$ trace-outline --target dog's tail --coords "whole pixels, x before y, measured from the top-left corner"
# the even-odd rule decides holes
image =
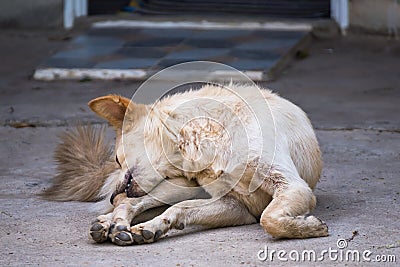
[[[57,175],[53,178],[51,186],[44,191],[41,196],[49,200],[62,201],[97,201],[101,199],[101,190],[108,176],[118,168],[112,158],[112,151],[110,146],[104,141],[105,127],[96,128],[90,126],[79,126],[71,132],[64,132],[60,137],[61,141],[56,148],[54,157],[57,164]]]

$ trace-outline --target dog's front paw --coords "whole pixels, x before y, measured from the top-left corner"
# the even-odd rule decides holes
[[[147,228],[145,224],[139,224],[141,225],[136,225],[131,227],[131,232],[134,240],[136,244],[151,243],[156,241],[164,234],[162,230],[158,229],[159,230],[152,229],[148,227]]]
[[[98,243],[102,243],[106,241],[108,239],[108,235],[111,224],[110,219],[109,221],[107,217],[102,218],[102,216],[99,216],[92,224],[90,230],[90,235],[94,241]]]
[[[172,221],[165,217],[159,216],[151,220],[131,227],[130,226],[130,231],[135,242],[135,243],[140,244],[147,243],[151,243],[156,241],[164,235],[171,229],[173,228],[181,230],[185,229],[185,223],[181,222]]]
[[[158,229],[159,230],[152,229],[144,224],[140,224],[131,227],[131,231],[133,238],[137,244],[150,243],[152,243],[156,241],[164,234],[162,230]]]
[[[115,244],[122,246],[130,245],[134,243],[134,240],[130,231],[130,227],[128,225],[122,224],[114,224],[111,226],[110,237],[111,241]]]

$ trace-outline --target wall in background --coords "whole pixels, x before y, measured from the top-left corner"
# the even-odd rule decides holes
[[[400,0],[352,0],[349,2],[350,20],[350,27],[354,30],[359,30],[372,33],[377,33],[388,34],[394,35],[395,31],[399,32],[400,26]]]

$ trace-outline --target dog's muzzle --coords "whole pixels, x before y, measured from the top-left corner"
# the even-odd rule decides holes
[[[113,204],[114,198],[118,195],[122,193],[126,193],[127,197],[130,198],[141,197],[147,194],[143,191],[135,180],[132,175],[132,171],[128,170],[124,177],[124,181],[118,185],[116,189],[113,194],[112,194],[110,199],[110,203]]]

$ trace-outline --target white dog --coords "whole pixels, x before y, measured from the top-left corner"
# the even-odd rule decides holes
[[[187,225],[205,225],[209,227],[217,227],[250,224],[260,221],[261,226],[274,237],[287,238],[302,238],[328,236],[328,228],[324,222],[308,213],[316,206],[316,199],[312,192],[320,177],[322,166],[320,151],[314,131],[305,113],[298,107],[268,90],[252,86],[230,84],[225,86],[207,85],[198,90],[181,93],[166,97],[150,105],[136,104],[121,96],[111,95],[97,98],[89,102],[89,106],[95,113],[109,121],[116,131],[115,164],[111,161],[108,147],[104,145],[102,137],[90,128],[80,128],[74,133],[66,134],[56,152],[56,158],[59,162],[59,174],[45,194],[49,198],[59,200],[76,200],[91,201],[104,199],[100,202],[109,213],[99,216],[90,229],[91,236],[97,242],[103,242],[109,239],[115,244],[124,245],[154,242],[173,228],[182,229]]]

